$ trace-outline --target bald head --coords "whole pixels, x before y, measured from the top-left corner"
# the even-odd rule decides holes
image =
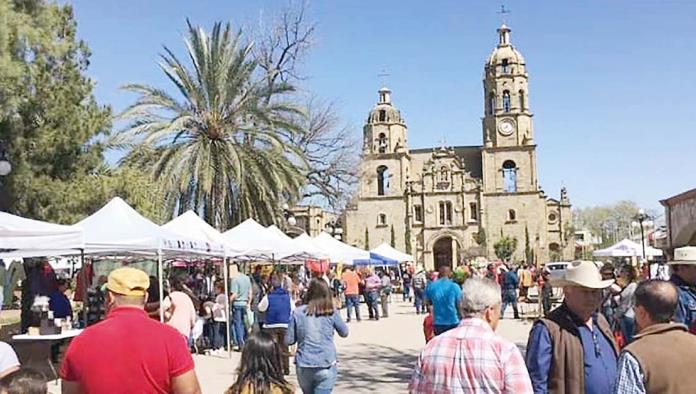
[[[675,286],[671,282],[655,279],[642,281],[637,287],[634,294],[636,305],[645,309],[653,323],[667,323],[672,319],[678,303],[678,292]]]

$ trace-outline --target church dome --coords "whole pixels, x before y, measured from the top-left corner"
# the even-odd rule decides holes
[[[376,123],[392,123],[403,124],[404,121],[399,110],[391,104],[391,90],[385,87],[378,91],[379,95],[379,101],[371,111],[368,116],[367,123],[373,124]]]
[[[507,25],[503,24],[497,31],[499,35],[499,43],[488,58],[487,62],[487,66],[490,67],[502,66],[503,64],[518,65],[524,66],[525,62],[524,58],[520,52],[510,43],[510,29]]]

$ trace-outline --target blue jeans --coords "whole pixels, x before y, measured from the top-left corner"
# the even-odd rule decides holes
[[[515,289],[507,289],[502,291],[502,297],[501,318],[502,318],[506,309],[508,305],[512,305],[514,316],[515,319],[519,319],[519,314],[517,304],[517,294]]]
[[[213,333],[212,338],[212,349],[219,349],[225,347],[227,342],[226,333],[226,322],[218,322],[216,321],[212,323],[212,329]]]
[[[414,303],[416,310],[417,314],[426,312],[425,308],[423,304],[424,298],[424,290],[416,287],[414,287],[414,293],[415,299]]]
[[[408,301],[406,300],[410,299],[410,285],[408,285],[404,284],[403,289],[403,301]]]
[[[359,295],[347,295],[345,296],[346,300],[347,316],[347,321],[351,321],[351,308],[355,309],[356,318],[359,322],[361,320],[359,308],[360,303],[359,299]]]
[[[376,319],[379,319],[378,303],[379,301],[379,293],[376,291],[371,291],[367,293],[366,292],[366,296],[368,309],[371,313],[369,314]]]
[[[620,319],[620,326],[622,334],[625,340],[625,344],[631,343],[634,335],[635,327],[635,319],[630,317],[622,316]]]
[[[243,347],[247,336],[247,331],[245,326],[246,310],[246,306],[233,306],[231,315],[233,319],[231,327],[230,338],[234,338],[234,343],[241,348]]]
[[[336,364],[327,368],[322,368],[304,367],[296,366],[296,371],[298,383],[304,394],[327,394],[332,392],[337,378],[337,369]]]

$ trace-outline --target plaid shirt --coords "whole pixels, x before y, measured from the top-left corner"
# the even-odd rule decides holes
[[[529,376],[520,352],[515,344],[495,334],[488,323],[476,318],[463,319],[458,327],[433,338],[424,349],[417,362],[409,387],[409,393],[505,393],[524,394],[533,392]]]

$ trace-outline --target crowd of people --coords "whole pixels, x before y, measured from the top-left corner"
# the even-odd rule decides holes
[[[232,265],[228,293],[217,276],[201,275],[198,270],[170,277],[162,304],[149,298],[159,293],[156,280],[137,268],[124,267],[113,270],[98,288],[103,292],[105,319],[88,327],[71,342],[60,365],[64,393],[95,392],[158,392],[191,393],[201,392],[191,352],[219,353],[229,343],[242,353],[235,377],[226,393],[292,393],[295,389],[288,379],[292,352],[298,387],[305,393],[331,393],[339,374],[334,336],[348,337],[350,321],[361,322],[361,297],[372,320],[389,317],[389,304],[395,287],[401,288],[401,299],[414,305],[416,314],[424,314],[426,345],[415,364],[408,390],[413,393],[696,393],[696,377],[691,373],[696,344],[696,248],[676,249],[671,280],[643,279],[631,265],[598,267],[594,262],[578,261],[570,263],[559,277],[549,278],[548,272],[537,272],[525,266],[488,266],[479,271],[465,265],[452,271],[448,266],[439,267],[438,273],[407,269],[399,276],[394,270],[347,267],[340,272],[333,270],[312,272],[303,267],[295,272],[258,266],[248,275]],[[518,319],[517,300],[528,300],[530,287],[537,285],[543,302],[544,316],[533,322],[524,353],[514,343],[495,333],[507,305],[513,306],[513,316]],[[10,346],[0,342],[0,393],[47,392],[44,376],[21,366]],[[63,284],[57,287],[51,301],[58,310],[66,309]],[[563,301],[554,309],[549,301],[552,286],[563,288]],[[12,387],[29,387],[32,391],[11,391]],[[158,322],[163,313],[165,324]]]
[[[670,280],[641,278],[631,266],[620,267],[614,280],[614,270],[606,266],[601,269],[593,262],[577,261],[570,263],[559,277],[540,283],[542,295],[551,285],[563,288],[563,302],[554,309],[544,306],[545,314],[532,325],[524,356],[515,344],[495,333],[505,305],[513,298],[510,284],[519,281],[507,269],[501,281],[496,277],[475,275],[463,282],[459,302],[453,302],[451,296],[459,292],[451,282],[449,268],[443,266],[438,278],[426,288],[426,297],[434,309],[435,327],[445,320],[437,320],[437,316],[451,314],[452,307],[457,306],[458,324],[436,330],[418,359],[409,387],[411,393],[451,393],[460,392],[495,393],[696,393],[696,376],[690,372],[696,365],[696,339],[694,327],[696,316],[696,246],[676,249]]]

